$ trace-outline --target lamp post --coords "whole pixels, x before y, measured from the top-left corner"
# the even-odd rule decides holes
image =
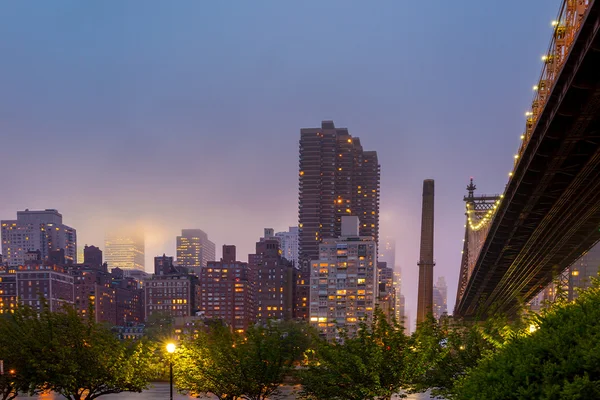
[[[166,348],[167,352],[170,354],[169,359],[170,379],[170,395],[169,400],[173,400],[173,370],[172,353],[174,353],[176,349],[176,347],[174,343],[167,343]]]

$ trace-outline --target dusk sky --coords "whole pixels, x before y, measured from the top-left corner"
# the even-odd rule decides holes
[[[280,231],[297,224],[298,190],[298,144],[301,128],[317,127],[327,118],[359,137],[366,150],[377,150],[382,168],[381,235],[397,239],[397,257],[411,318],[415,319],[422,180],[435,178],[435,275],[447,277],[449,311],[454,304],[465,222],[463,197],[470,175],[474,177],[480,193],[501,193],[506,183],[541,67],[540,57],[547,48],[560,1],[541,0],[489,2],[471,0],[391,1],[202,1],[103,1],[89,2],[56,0],[44,2],[3,2],[0,6],[0,148],[2,156],[0,219],[15,219],[17,210],[55,208],[63,214],[65,223],[77,229],[78,243],[102,246],[106,229],[123,224],[138,224],[146,229],[146,269],[151,270],[154,255],[175,253],[175,237],[182,228],[202,228],[216,244],[218,257],[223,243],[237,245],[239,258],[245,261],[266,226]]]

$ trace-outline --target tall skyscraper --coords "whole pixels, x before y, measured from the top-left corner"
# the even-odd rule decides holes
[[[28,210],[18,211],[16,220],[1,220],[2,252],[4,256],[4,262],[11,266],[23,265],[25,261],[25,254],[29,251],[40,251],[41,262],[47,261],[52,251],[63,249],[66,261],[75,263],[77,255],[76,230],[62,223],[62,215],[56,209],[48,209],[41,211],[32,211]]]
[[[338,339],[339,329],[346,329],[350,336],[356,335],[361,319],[371,320],[375,309],[378,292],[377,245],[373,238],[368,236],[359,236],[358,217],[354,216],[344,216],[340,237],[336,239],[332,238],[324,239],[320,246],[320,258],[311,262],[310,291],[310,324],[314,326],[319,330],[320,334],[330,340]]]
[[[433,280],[434,254],[434,180],[426,179],[423,184],[422,217],[421,231],[420,258],[418,263],[419,269],[418,301],[417,305],[417,324],[423,322],[428,314],[433,312]]]
[[[444,276],[438,277],[438,278],[436,283],[433,287],[433,313],[434,317],[438,320],[445,314],[447,314],[447,287]]]
[[[359,220],[359,236],[372,237],[377,244],[379,232],[380,167],[376,151],[364,151],[359,138],[351,136],[346,128],[336,128],[332,121],[323,121],[320,128],[301,129],[301,135],[299,147],[299,229],[298,281],[295,316],[304,319],[308,316],[308,308],[303,300],[309,296],[310,262],[319,258],[319,245],[324,239],[341,237],[341,216],[357,216]]]
[[[378,260],[381,261],[386,262],[388,268],[394,270],[396,269],[395,252],[395,245],[396,247],[395,239],[390,237],[386,237],[380,244],[379,249],[380,254]]]
[[[199,276],[201,268],[206,266],[209,261],[215,261],[216,257],[215,250],[215,244],[208,239],[208,235],[203,231],[199,229],[183,229],[181,236],[177,236],[177,262],[178,266],[187,268],[189,272],[194,273]]]
[[[294,267],[299,268],[298,251],[298,227],[289,227],[289,230],[286,232],[279,232],[274,235],[279,239],[280,244],[280,248],[282,252],[282,256],[293,263]]]
[[[379,231],[380,168],[376,151],[363,151],[359,138],[350,136],[347,128],[335,128],[333,121],[323,121],[321,128],[301,129],[299,173],[299,238],[300,256],[313,260],[318,258],[319,244],[323,239],[341,237],[341,216],[358,216],[360,221],[359,235],[373,237],[377,243]]]
[[[144,233],[136,230],[123,229],[123,230],[108,233],[105,238],[105,243],[104,256],[109,268],[120,268],[124,270],[136,270],[145,271],[145,246]]]

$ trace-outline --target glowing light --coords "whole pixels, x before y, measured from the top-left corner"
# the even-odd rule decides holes
[[[514,155],[514,158],[517,159],[520,157],[518,155]]]
[[[513,176],[513,172],[509,172],[508,176],[509,174],[509,177],[512,177]]]
[[[539,89],[538,85],[534,85],[533,88],[534,91],[537,91]]]
[[[176,345],[173,343],[169,343],[166,345],[166,349],[168,353],[174,353],[176,349]]]
[[[529,327],[529,332],[531,333],[535,332],[538,328],[537,329],[536,325],[532,324]]]
[[[558,25],[558,21],[557,20],[553,20],[551,23],[552,26],[556,26]]]
[[[521,135],[520,138],[522,140],[526,139],[525,138],[525,135]]]
[[[547,55],[543,55],[541,58],[542,61],[546,61],[548,60],[548,56]]]

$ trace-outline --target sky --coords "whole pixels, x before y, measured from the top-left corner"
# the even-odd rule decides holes
[[[103,247],[105,231],[123,224],[141,226],[146,232],[146,266],[150,271],[154,255],[175,253],[175,237],[182,228],[202,228],[216,244],[218,257],[223,243],[237,245],[239,258],[244,261],[267,226],[280,231],[297,224],[298,172],[298,144],[301,128],[319,127],[322,120],[331,120],[360,138],[365,150],[377,150],[381,166],[381,235],[396,238],[396,266],[401,269],[404,293],[411,318],[415,318],[417,287],[422,180],[435,178],[435,276],[447,277],[449,311],[454,305],[465,223],[463,196],[470,176],[475,178],[479,193],[503,193],[525,120],[542,64],[540,60],[552,36],[551,22],[559,10],[560,0],[508,0],[500,2],[430,0],[411,2],[398,0],[214,1],[194,0],[160,1],[144,0],[83,2],[76,0],[55,0],[51,2],[3,2],[0,6],[0,219],[15,219],[17,210],[54,208],[63,214],[65,223],[77,229],[78,243]]]

